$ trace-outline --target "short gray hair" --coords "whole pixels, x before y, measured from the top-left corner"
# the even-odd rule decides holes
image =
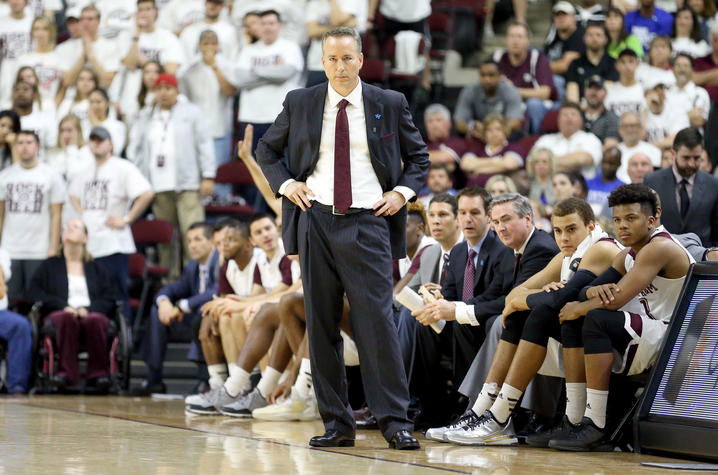
[[[217,41],[219,41],[218,36],[216,32],[210,29],[209,29],[202,31],[199,37],[198,42],[199,43],[211,37],[215,39]]]
[[[530,217],[533,224],[534,220],[534,216],[530,200],[526,197],[518,193],[505,193],[494,197],[493,197],[489,206],[489,214],[496,205],[512,202],[515,213],[520,217],[524,217],[527,213]]]
[[[447,107],[442,104],[438,103],[435,103],[428,105],[424,112],[424,120],[426,120],[429,116],[437,114],[440,115],[448,121],[451,121],[451,115],[450,111]]]
[[[336,27],[327,31],[323,34],[321,43],[322,47],[322,53],[324,50],[324,46],[327,38],[332,37],[338,38],[343,37],[349,37],[353,38],[357,48],[358,53],[362,53],[362,43],[361,38],[359,34],[355,28],[347,27]]]

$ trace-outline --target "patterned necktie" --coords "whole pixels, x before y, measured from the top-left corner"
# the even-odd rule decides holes
[[[467,262],[465,269],[463,287],[462,301],[467,301],[473,298],[474,288],[474,282],[476,270],[474,259],[477,254],[474,249],[470,249],[469,252]]]
[[[686,179],[682,179],[680,183],[679,198],[680,196],[680,209],[681,217],[685,218],[688,212],[689,207],[690,203],[690,199],[688,195],[687,186],[688,182]]]
[[[445,253],[443,255],[443,260],[442,267],[439,284],[443,287],[447,274],[448,270],[449,258],[449,254]]]
[[[346,111],[346,107],[349,103],[346,99],[342,99],[338,105],[338,110],[336,118],[335,133],[334,164],[334,205],[337,210],[342,213],[346,212],[351,205],[352,201],[349,132],[348,121]]]
[[[516,281],[518,273],[520,259],[522,255],[521,253],[517,253],[515,256],[515,262],[513,272],[512,286],[516,285]]]

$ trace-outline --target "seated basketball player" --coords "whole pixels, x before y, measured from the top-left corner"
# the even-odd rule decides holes
[[[521,335],[521,339],[514,353],[502,343],[494,356],[490,371],[474,406],[453,425],[427,430],[426,437],[441,441],[453,441],[466,444],[486,443],[474,429],[481,427],[482,417],[499,395],[499,386],[503,383],[522,392],[542,365],[546,354],[549,337],[561,340],[558,319],[558,312],[567,299],[574,299],[579,290],[608,268],[620,248],[595,222],[594,214],[589,204],[579,198],[568,198],[558,203],[553,211],[552,221],[555,239],[561,250],[545,268],[511,291],[506,299],[503,318],[514,318],[514,312],[531,310]],[[569,407],[577,403],[582,411],[584,397],[574,394],[585,390],[585,386],[580,386],[574,392],[572,368],[568,362],[566,368],[568,385]],[[516,444],[517,438],[510,422],[500,436],[492,438],[490,443],[504,445]],[[564,361],[571,360],[565,353],[576,350],[564,349]],[[511,399],[519,399],[510,394]],[[533,336],[540,332],[540,337]]]
[[[586,300],[582,302],[570,302],[561,310],[560,319],[577,336],[582,335],[584,344],[587,397],[586,409],[582,421],[566,435],[550,440],[549,447],[574,451],[597,450],[612,450],[605,433],[607,400],[611,371],[630,375],[643,373],[654,364],[690,265],[695,261],[682,245],[660,225],[656,226],[657,201],[653,192],[643,184],[632,184],[619,186],[609,197],[609,205],[613,208],[614,224],[620,240],[627,248],[618,255],[611,266],[585,293]]]

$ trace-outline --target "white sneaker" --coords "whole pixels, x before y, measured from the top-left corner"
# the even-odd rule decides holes
[[[219,411],[224,415],[233,417],[248,418],[252,417],[252,411],[255,409],[262,408],[267,406],[267,401],[261,394],[258,388],[254,388],[254,389],[237,400],[219,407]]]
[[[461,445],[500,445],[504,446],[509,445],[518,445],[518,440],[513,425],[511,416],[506,422],[502,424],[497,421],[488,409],[477,422],[464,429],[460,429],[446,433],[446,437],[448,441]]]
[[[252,417],[259,420],[276,421],[308,421],[315,420],[320,418],[318,411],[316,398],[312,392],[307,398],[300,397],[292,388],[291,395],[278,403],[261,408],[253,410]]]
[[[444,437],[446,433],[463,428],[479,420],[479,417],[470,409],[457,420],[449,425],[441,427],[431,428],[426,431],[425,436],[428,439],[443,442],[447,441]]]

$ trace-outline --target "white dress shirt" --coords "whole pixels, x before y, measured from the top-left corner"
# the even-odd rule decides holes
[[[329,85],[324,107],[322,129],[319,150],[319,159],[313,172],[307,179],[306,184],[314,196],[313,199],[325,205],[332,206],[334,197],[334,159],[336,118],[340,101],[345,98],[349,103],[345,108],[349,125],[352,208],[371,208],[382,199],[383,192],[371,162],[366,131],[366,123],[361,80],[357,85],[346,97],[342,96]],[[400,193],[406,202],[414,196],[414,191],[407,187],[398,186],[393,189]],[[295,179],[290,179],[281,185],[279,193],[283,195],[287,187]]]
[[[469,305],[461,301],[456,301],[455,316],[457,323],[462,324],[468,324],[473,326],[477,326],[481,323],[476,318],[474,309],[474,305]],[[536,228],[533,226],[528,236],[518,251],[514,250],[514,255],[523,254],[528,243],[533,235]],[[479,256],[477,251],[477,256],[475,259]]]

